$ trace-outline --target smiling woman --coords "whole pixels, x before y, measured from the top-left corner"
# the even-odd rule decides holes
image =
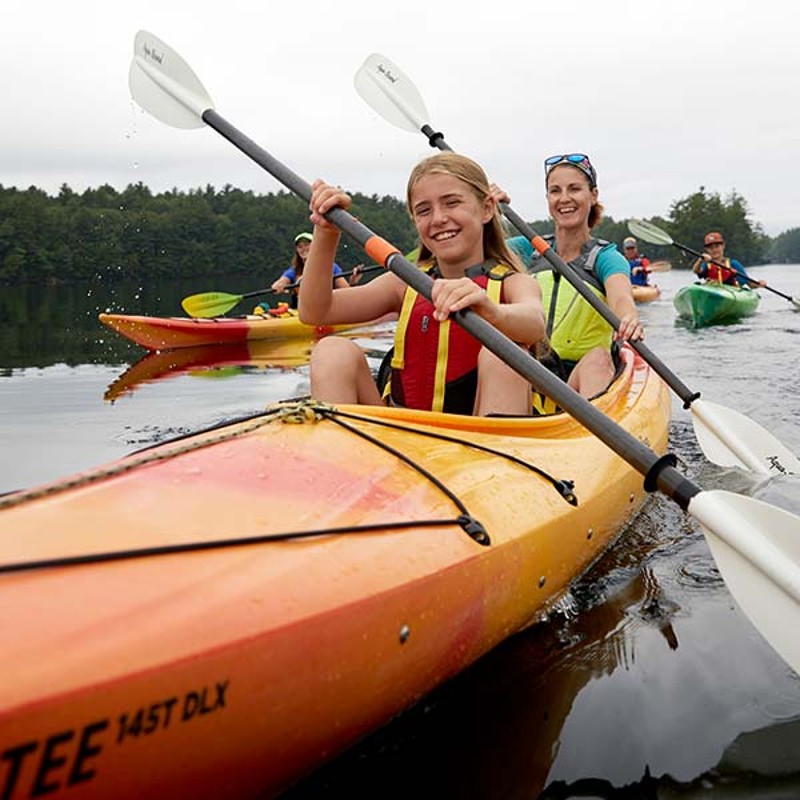
[[[563,377],[584,397],[594,397],[605,389],[613,378],[615,366],[612,356],[612,339],[639,341],[644,335],[632,294],[627,260],[618,251],[615,245],[593,237],[590,233],[602,217],[603,207],[599,200],[596,170],[585,153],[551,155],[544,161],[546,192],[549,213],[555,223],[555,234],[550,238],[554,252],[572,267],[596,296],[605,302],[620,320],[615,334],[600,313],[588,303],[578,302],[577,291],[541,254],[534,255],[531,267],[542,287],[543,304],[548,310],[547,328],[551,343],[563,366]],[[499,199],[507,199],[502,190],[498,190]]]

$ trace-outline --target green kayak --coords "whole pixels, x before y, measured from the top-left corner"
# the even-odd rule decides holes
[[[677,291],[673,299],[673,303],[680,317],[689,320],[694,328],[716,324],[734,322],[755,312],[761,299],[758,293],[747,288],[739,288],[714,282],[698,283],[683,287]]]

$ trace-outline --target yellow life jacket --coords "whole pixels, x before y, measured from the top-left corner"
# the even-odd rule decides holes
[[[579,295],[575,288],[546,262],[537,255],[532,262],[531,271],[539,281],[542,292],[542,302],[547,314],[547,332],[552,347],[562,360],[575,362],[595,347],[611,348],[613,332],[610,326],[594,308]],[[600,253],[609,243],[603,240],[592,238],[584,245],[580,256],[569,263],[590,289],[605,303],[606,297],[603,287],[594,270],[594,266]]]

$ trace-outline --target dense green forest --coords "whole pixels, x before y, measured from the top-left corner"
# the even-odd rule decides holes
[[[64,184],[56,197],[32,186],[26,190],[0,187],[0,283],[9,284],[89,281],[101,277],[105,280],[142,280],[155,277],[199,277],[217,274],[252,274],[262,282],[278,275],[290,262],[294,235],[309,228],[307,205],[289,192],[261,195],[227,186],[154,194],[140,182],[119,191],[107,185],[77,193]],[[722,229],[728,242],[727,253],[748,265],[771,262],[800,263],[800,226],[770,239],[758,224],[751,221],[745,199],[735,193],[725,198],[701,189],[673,203],[666,217],[649,220],[667,231],[674,240],[700,250],[704,232]],[[353,194],[352,214],[405,252],[416,245],[415,232],[401,199]],[[619,243],[628,233],[625,222],[606,217],[595,230],[597,236]],[[652,258],[670,259],[677,268],[690,262],[677,249],[642,245],[641,250]],[[344,242],[337,259],[344,269],[353,266],[365,258],[357,244]],[[549,220],[532,222],[538,234],[552,230]]]
[[[260,195],[226,186],[218,191],[211,186],[186,192],[176,190],[156,195],[139,182],[120,192],[107,185],[77,194],[64,184],[55,198],[34,187],[24,191],[0,187],[0,284],[88,281],[100,275],[106,280],[142,280],[153,277],[188,277],[220,274],[254,274],[260,282],[277,275],[290,264],[295,234],[310,229],[307,204],[288,192]],[[415,247],[416,235],[403,203],[395,198],[353,194],[353,215],[405,251]],[[342,243],[338,260],[344,269],[365,260],[363,251],[353,243]]]

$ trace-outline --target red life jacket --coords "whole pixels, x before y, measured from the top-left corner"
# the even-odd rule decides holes
[[[477,385],[477,363],[482,344],[457,323],[447,320],[441,323],[433,318],[433,304],[410,287],[405,292],[403,303],[396,327],[391,376],[384,393],[397,405],[414,409],[471,414]],[[466,275],[487,291],[489,298],[498,303],[503,303],[503,280],[512,270],[508,267],[490,261],[468,269]],[[432,267],[428,267],[434,278],[438,277]],[[405,359],[406,352],[413,353],[413,358]]]
[[[737,286],[738,282],[736,276],[736,271],[730,268],[730,258],[724,258],[724,264],[730,269],[723,269],[715,264],[706,262],[707,270],[706,275],[706,279],[710,281],[715,281],[726,284]]]

